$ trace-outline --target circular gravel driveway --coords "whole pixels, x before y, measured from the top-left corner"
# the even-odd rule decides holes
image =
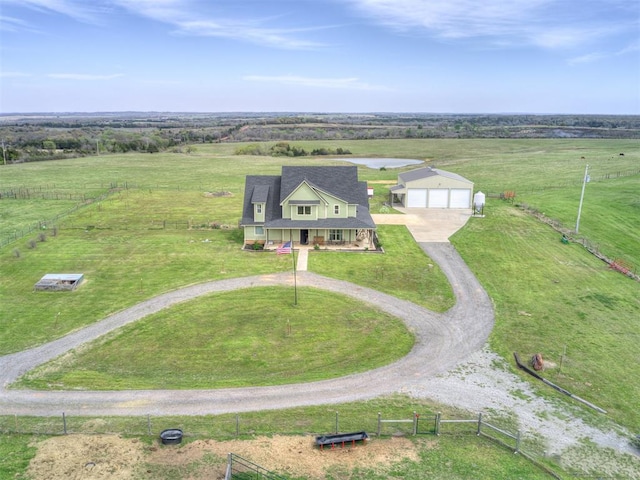
[[[396,392],[410,392],[438,374],[447,371],[483,347],[493,326],[494,316],[491,301],[484,290],[449,242],[418,243],[428,255],[438,264],[450,281],[457,300],[455,306],[445,313],[435,313],[417,305],[368,288],[302,271],[297,273],[297,284],[345,294],[377,307],[401,319],[414,334],[417,341],[410,353],[395,363],[363,373],[318,382],[277,386],[206,390],[97,391],[40,391],[8,389],[9,385],[27,371],[108,332],[174,304],[213,292],[272,285],[293,285],[292,273],[284,273],[222,280],[191,286],[158,296],[50,343],[18,353],[0,357],[0,410],[5,414],[49,416],[64,412],[73,415],[195,415],[229,413],[325,404],[334,404],[366,399]]]

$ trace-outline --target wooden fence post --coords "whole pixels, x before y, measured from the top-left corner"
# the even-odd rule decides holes
[[[335,433],[338,434],[339,430],[339,415],[337,410],[335,413]]]
[[[440,427],[441,412],[437,412],[435,416],[435,428],[434,426],[436,436],[439,436],[440,432],[439,433]]]
[[[481,434],[482,417],[482,413],[479,413],[478,418],[477,435],[478,436],[482,435]]]
[[[414,436],[417,435],[418,425],[418,420],[419,416],[414,410],[413,415],[413,434]]]
[[[382,413],[378,412],[378,417],[377,432],[377,436],[379,437],[381,433],[381,414]]]
[[[63,424],[63,429],[65,436],[67,433],[66,417],[64,411],[62,414]]]

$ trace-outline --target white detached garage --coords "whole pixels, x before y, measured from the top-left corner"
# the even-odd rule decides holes
[[[398,185],[391,187],[392,203],[399,203],[408,208],[451,208],[464,209],[472,207],[473,183],[460,175],[431,167],[418,168],[398,175]]]

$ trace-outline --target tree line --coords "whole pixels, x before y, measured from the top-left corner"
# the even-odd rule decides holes
[[[255,143],[259,145],[243,147],[245,154],[258,154],[292,156],[334,154],[339,155],[345,152],[303,151],[298,147],[260,146],[263,142],[287,142],[292,141],[427,138],[640,138],[640,116],[610,115],[514,115],[410,114],[397,113],[377,114],[236,113],[179,114],[126,112],[105,114],[44,114],[0,115],[0,140],[2,144],[2,163],[11,163],[45,160],[77,156],[131,152],[154,153],[161,151],[190,152],[196,143],[233,142]]]
[[[235,151],[235,155],[256,155],[263,156],[286,157],[314,156],[331,155],[347,155],[351,154],[350,150],[339,147],[334,149],[323,147],[314,149],[308,152],[303,147],[293,146],[286,142],[279,142],[274,145],[260,144],[251,144],[238,147]]]

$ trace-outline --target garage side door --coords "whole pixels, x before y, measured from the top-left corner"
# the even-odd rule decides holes
[[[472,205],[470,203],[471,195],[471,189],[452,189],[450,199],[450,208],[468,208]]]
[[[406,207],[414,207],[423,208],[427,206],[427,189],[408,189],[407,194],[407,203]]]
[[[448,208],[449,191],[448,189],[430,189],[428,197],[428,208]]]

